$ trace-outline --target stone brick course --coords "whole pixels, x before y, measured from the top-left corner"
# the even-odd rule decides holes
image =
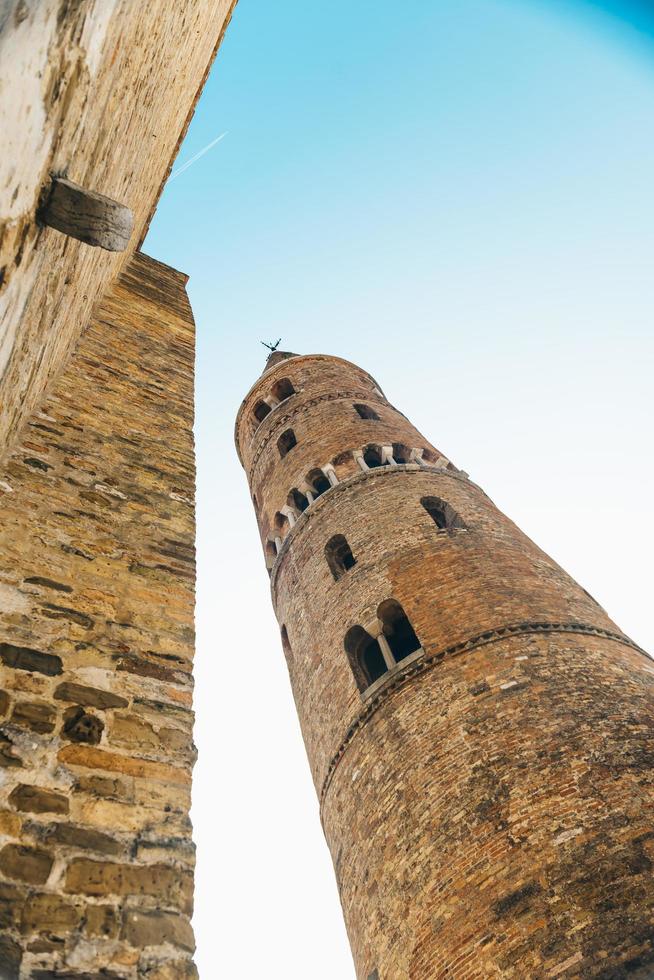
[[[464,980],[648,976],[654,968],[654,935],[650,913],[654,903],[654,662],[625,636],[596,601],[497,509],[485,493],[419,434],[364,371],[336,357],[277,355],[243,401],[236,424],[237,444],[250,484],[271,579],[271,593],[355,961],[359,980]],[[391,598],[402,604],[420,646],[367,689],[360,690],[343,643],[350,627],[375,628],[379,604]],[[331,465],[336,475],[309,506],[289,514],[288,495],[316,466],[326,473]],[[419,456],[364,471],[354,453],[368,444],[421,450]],[[335,577],[324,548],[335,535],[344,535],[355,563]],[[295,388],[259,422],[253,411],[283,377]],[[441,527],[421,502],[429,497],[444,502],[455,523]],[[282,457],[276,439],[292,427],[296,442]],[[370,406],[379,419],[363,418],[352,408],[355,401]]]

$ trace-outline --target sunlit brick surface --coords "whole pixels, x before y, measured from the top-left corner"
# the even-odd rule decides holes
[[[194,977],[192,910],[194,853],[189,817],[191,772],[195,754],[192,738],[192,676],[194,587],[193,324],[183,275],[138,254],[100,305],[62,377],[22,431],[17,447],[0,473],[0,673],[2,677],[0,752],[0,975],[4,980],[56,978],[178,980]]]
[[[378,971],[380,980],[510,977],[647,977],[654,968],[653,876],[654,840],[654,663],[629,641],[595,601],[494,506],[484,492],[436,451],[384,397],[373,378],[339,358],[311,356],[282,359],[279,354],[245,399],[237,424],[237,442],[256,503],[278,622],[286,631],[285,653],[359,979]],[[379,604],[390,597],[400,602],[417,634],[422,650],[376,686],[374,695],[359,692],[343,645],[349,627],[372,622]],[[291,490],[316,468],[333,469],[338,479],[301,513],[279,522]],[[425,450],[430,458],[363,471],[354,454],[370,443]],[[325,558],[325,544],[336,534],[345,535],[357,564],[335,581]],[[465,526],[441,531],[420,502],[431,495],[449,503]],[[253,409],[283,377],[296,389],[259,422]],[[298,442],[282,459],[276,439],[291,427]],[[352,405],[363,402],[373,407],[380,420],[362,419]]]

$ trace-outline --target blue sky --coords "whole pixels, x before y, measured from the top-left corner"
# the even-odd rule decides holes
[[[264,365],[262,341],[283,338],[282,346],[300,352],[334,353],[360,363],[376,376],[389,397],[433,442],[486,489],[499,506],[599,599],[616,621],[640,643],[654,647],[650,614],[653,470],[651,451],[653,340],[654,15],[650,4],[561,0],[331,0],[240,0],[179,157],[178,167],[225,130],[228,136],[166,187],[144,250],[190,274],[189,290],[198,330],[197,412],[199,555],[197,686],[198,746],[193,813],[199,853],[197,930],[200,975],[250,978],[260,973],[292,980],[354,977],[284,666],[249,495],[232,445],[232,424],[241,399]]]

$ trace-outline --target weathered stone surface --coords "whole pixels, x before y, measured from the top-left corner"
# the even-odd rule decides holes
[[[91,850],[112,856],[119,856],[124,850],[124,846],[121,842],[106,834],[90,829],[66,823],[60,822],[51,826],[45,836],[48,842],[62,844],[72,847]]]
[[[9,803],[19,811],[37,813],[44,813],[67,814],[69,810],[69,802],[68,797],[56,791],[28,784],[18,784],[9,795]]]
[[[12,724],[30,729],[38,733],[43,734],[53,732],[55,727],[56,712],[51,706],[43,702],[16,702],[11,718]]]
[[[0,731],[0,768],[10,769],[22,767],[22,760],[16,751],[15,744],[9,736]]]
[[[54,693],[54,697],[59,700],[73,702],[78,705],[103,709],[126,707],[128,703],[127,699],[109,691],[101,690],[70,682],[65,682],[58,685]]]
[[[0,851],[0,871],[9,878],[24,881],[31,884],[43,884],[47,881],[53,862],[53,856],[51,852],[37,848],[33,848],[12,844],[6,844]]]
[[[21,829],[22,823],[20,816],[17,814],[7,810],[0,810],[0,834],[4,834],[11,837],[17,837],[19,834]]]
[[[84,931],[90,937],[96,937],[106,939],[113,939],[118,935],[120,927],[120,920],[118,911],[113,905],[87,905],[85,914]]]
[[[150,778],[175,784],[186,785],[190,783],[191,777],[187,770],[143,759],[136,759],[127,755],[120,755],[100,749],[81,746],[68,745],[59,750],[58,755],[59,761],[65,764],[109,771],[113,771],[141,778]]]
[[[193,327],[182,275],[141,256],[132,261],[87,329],[68,369],[59,377],[0,476],[13,490],[0,495],[0,557],[12,576],[11,599],[0,611],[0,638],[22,653],[5,654],[0,672],[13,703],[47,705],[52,713],[21,707],[0,738],[0,760],[5,781],[0,789],[0,805],[22,801],[20,784],[42,783],[67,798],[69,813],[27,812],[21,828],[17,812],[6,839],[30,848],[31,863],[1,851],[16,880],[43,886],[51,858],[55,860],[45,888],[64,902],[58,927],[24,933],[32,971],[38,955],[38,968],[87,978],[102,970],[136,980],[140,953],[119,938],[125,901],[132,911],[177,908],[186,915],[192,900],[192,850],[189,846],[190,769],[193,758],[190,665],[192,659],[194,594],[192,580],[177,571],[174,556],[154,560],[167,541],[193,540]],[[83,854],[101,866],[108,862],[135,872],[105,872],[99,895],[90,894],[78,864]],[[4,900],[4,915],[17,935],[33,921],[22,917],[28,900],[19,887]],[[165,668],[165,679],[117,669],[122,659],[131,653],[139,660]],[[160,563],[156,584],[132,570],[134,563]],[[56,657],[57,675],[37,671],[41,651]],[[150,946],[148,971],[172,952]],[[185,975],[190,954],[180,946],[176,979]],[[81,913],[75,925],[65,928],[68,905]],[[23,601],[30,612],[16,628],[16,608]],[[117,727],[122,744],[113,742],[115,718],[126,718],[126,728]],[[24,458],[43,460],[48,469],[24,464]],[[34,869],[33,850],[49,855]],[[71,735],[98,740],[99,744],[71,741]],[[71,594],[47,583],[71,583]],[[36,731],[32,724],[54,726],[51,731]]]
[[[80,707],[72,707],[65,712],[62,733],[63,737],[73,742],[96,745],[100,742],[104,728],[104,722],[98,717]]]
[[[196,948],[193,933],[189,920],[183,916],[165,912],[145,912],[129,909],[125,911],[121,936],[132,945],[140,948],[168,943],[185,949],[191,952]]]
[[[133,215],[130,209],[116,201],[64,178],[54,178],[45,203],[39,213],[39,218],[44,224],[84,243],[114,252],[124,251],[128,246],[133,228]]]
[[[71,3],[67,0],[11,1],[4,3],[0,32],[3,102],[0,118],[3,148],[0,164],[0,193],[4,231],[0,245],[2,340],[0,347],[0,447],[10,445],[41,399],[49,382],[60,373],[89,318],[92,306],[123,268],[130,253],[111,253],[85,245],[37,223],[36,215],[51,174],[63,176],[123,203],[135,213],[131,249],[142,239],[218,41],[230,15],[234,0],[218,0],[210,5],[155,2],[137,6],[104,0]],[[59,422],[44,424],[60,430]]]
[[[20,976],[20,968],[22,960],[22,952],[21,948],[14,940],[7,936],[0,936],[0,977],[4,980],[19,980]]]
[[[147,895],[157,897],[161,903],[176,906],[189,915],[192,910],[193,879],[191,874],[166,865],[158,864],[143,866],[94,861],[80,858],[70,862],[66,875],[66,892],[100,897],[108,895],[129,896]]]
[[[21,917],[23,905],[26,899],[27,894],[24,890],[5,882],[0,882],[0,930],[10,930],[18,927]]]
[[[59,936],[65,936],[77,927],[81,920],[81,912],[74,905],[55,894],[32,894],[24,907],[21,923],[21,932],[25,934],[38,933]]]
[[[50,676],[54,676],[62,673],[62,661],[58,656],[46,653],[33,649],[14,645],[3,641],[0,645],[0,661],[7,667],[29,671],[35,671]]]

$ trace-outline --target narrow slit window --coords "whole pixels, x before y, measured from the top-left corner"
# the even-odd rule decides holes
[[[325,555],[329,568],[336,582],[349,570],[356,564],[356,560],[345,537],[339,534],[332,537],[327,543],[325,547]]]
[[[440,530],[452,531],[458,529],[465,529],[466,525],[457,513],[448,503],[437,497],[433,496],[421,498],[421,504],[426,511]]]
[[[356,403],[353,407],[361,419],[368,420],[379,421],[380,417],[375,410],[366,404]]]
[[[287,662],[289,666],[292,658],[292,649],[290,644],[286,627],[282,625],[281,632],[281,639],[283,650]]]
[[[277,441],[277,445],[281,459],[284,458],[297,444],[297,440],[294,432],[292,429],[288,429],[280,435]]]

